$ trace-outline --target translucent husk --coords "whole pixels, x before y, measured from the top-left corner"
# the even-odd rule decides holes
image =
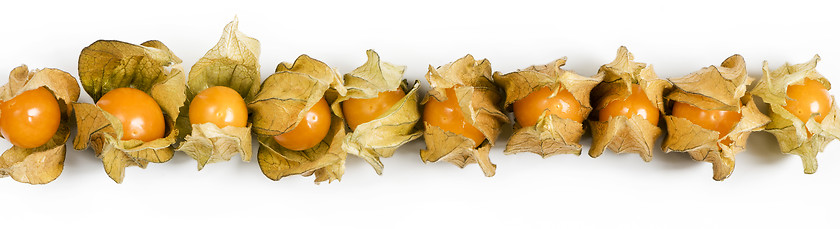
[[[242,161],[249,162],[252,155],[251,126],[241,127],[228,126],[221,128],[212,123],[196,124],[191,124],[189,118],[189,105],[193,97],[205,89],[215,86],[223,86],[236,90],[246,103],[251,101],[259,90],[260,82],[260,67],[259,62],[260,44],[258,40],[247,36],[238,30],[238,19],[234,18],[232,22],[226,25],[219,42],[191,67],[187,84],[187,101],[180,111],[180,115],[176,123],[180,133],[179,140],[183,137],[184,141],[177,150],[183,152],[197,161],[198,170],[202,169],[206,164],[227,161],[234,155],[239,155]]]
[[[532,66],[522,70],[502,75],[494,73],[494,81],[505,91],[506,97],[504,104],[506,110],[511,112],[513,103],[545,87],[549,87],[552,91],[552,96],[564,89],[569,91],[581,106],[580,114],[585,118],[592,109],[589,98],[590,92],[601,80],[601,75],[594,77],[584,77],[573,72],[562,69],[566,62],[566,56],[545,65]],[[580,155],[581,149],[579,141],[584,132],[582,123],[544,112],[538,119],[536,125],[523,127],[517,122],[514,126],[514,132],[508,141],[505,151],[506,155],[522,152],[531,152],[544,157],[560,154],[571,154]]]
[[[406,68],[381,61],[378,54],[372,50],[367,50],[367,62],[344,76],[344,85],[346,89],[346,95],[339,96],[331,105],[332,111],[343,120],[344,116],[342,111],[341,102],[353,98],[367,99],[377,97],[380,92],[399,90],[405,91],[405,96],[377,118],[371,121],[358,125],[354,131],[348,133],[343,143],[343,150],[350,154],[360,157],[368,162],[380,176],[384,166],[379,158],[392,156],[397,148],[404,144],[420,137],[423,133],[416,124],[420,119],[420,113],[418,107],[418,94],[419,84],[417,80],[410,88],[406,81],[401,78]]]
[[[664,90],[670,87],[670,83],[657,77],[651,65],[633,61],[633,56],[623,45],[618,51],[614,61],[601,67],[598,72],[599,77],[603,77],[603,81],[592,90],[592,100],[596,102],[594,115],[613,101],[625,99],[631,95],[632,85],[639,85],[645,93],[646,97],[663,113],[665,108],[662,96]],[[654,145],[662,130],[637,114],[629,118],[622,116],[615,116],[604,122],[590,118],[587,122],[592,131],[593,141],[588,155],[594,158],[600,156],[606,148],[618,153],[637,153],[646,162],[652,161]]]
[[[507,115],[501,111],[502,95],[491,79],[491,66],[489,61],[485,59],[477,61],[470,54],[466,56],[448,64],[435,68],[430,65],[428,72],[425,76],[432,88],[422,102],[424,104],[433,97],[441,102],[447,100],[445,90],[453,87],[462,113],[466,121],[485,135],[486,141],[478,143],[467,137],[424,123],[425,131],[424,138],[428,149],[420,151],[421,159],[425,162],[435,162],[442,160],[452,163],[462,168],[471,163],[478,163],[485,175],[489,178],[495,174],[496,165],[490,161],[489,152],[501,130],[501,126],[509,121]]]
[[[102,110],[94,104],[74,103],[74,107],[78,132],[74,142],[74,149],[82,150],[91,146],[98,157],[102,159],[106,173],[117,183],[121,183],[124,177],[125,168],[129,166],[137,166],[144,168],[150,163],[161,163],[170,160],[174,154],[171,148],[179,132],[175,127],[175,121],[186,98],[184,91],[186,87],[183,70],[180,65],[181,60],[159,41],[147,41],[138,46],[118,41],[100,40],[83,49],[79,58],[79,69],[82,86],[95,102],[110,90],[123,87],[129,87],[139,89],[150,95],[158,104],[164,113],[165,127],[164,137],[146,142],[139,140],[121,140],[123,132],[121,123],[116,117]]]
[[[344,172],[344,166],[346,154],[342,149],[342,145],[345,134],[343,120],[333,115],[330,129],[326,137],[322,141],[312,148],[300,151],[287,149],[278,144],[273,137],[293,130],[304,117],[307,111],[311,109],[321,98],[325,98],[328,102],[332,102],[345,91],[340,83],[341,76],[333,69],[322,62],[302,54],[293,64],[281,63],[277,66],[276,73],[270,76],[262,83],[259,93],[248,103],[248,107],[253,113],[252,117],[253,131],[257,135],[257,139],[260,144],[257,158],[262,171],[269,179],[278,180],[283,177],[300,174],[306,176],[315,174],[315,182],[340,180]]]
[[[735,163],[735,155],[744,150],[748,136],[752,132],[761,130],[771,120],[758,110],[750,94],[746,93],[746,88],[752,80],[747,76],[744,59],[739,55],[733,55],[725,60],[720,67],[713,66],[707,67],[683,77],[669,80],[674,84],[674,90],[667,95],[666,100],[686,103],[705,110],[721,110],[736,111],[741,113],[742,117],[729,133],[723,137],[719,137],[719,132],[701,127],[684,118],[669,115],[665,117],[668,133],[662,145],[662,149],[667,153],[674,152],[687,152],[693,160],[711,162],[713,166],[713,179],[720,181],[730,176],[734,169]],[[725,139],[730,139],[731,143],[723,144]]]
[[[46,184],[56,179],[62,173],[66,150],[65,144],[70,134],[70,121],[73,113],[71,103],[78,101],[80,89],[74,77],[68,73],[57,69],[43,69],[30,71],[27,66],[23,65],[12,70],[9,77],[9,82],[0,88],[0,100],[7,101],[24,92],[42,87],[48,89],[55,97],[58,102],[61,113],[59,128],[51,139],[43,145],[35,148],[22,148],[14,145],[0,156],[0,177],[8,176],[19,182],[33,184]]]
[[[818,153],[823,151],[828,143],[840,137],[840,120],[838,120],[838,108],[832,95],[832,104],[829,112],[820,123],[812,117],[805,123],[784,108],[786,104],[787,87],[791,85],[802,84],[805,78],[816,80],[828,89],[832,88],[829,81],[816,71],[816,66],[820,59],[819,55],[815,55],[813,59],[805,63],[793,65],[786,64],[770,72],[767,60],[763,64],[763,76],[751,93],[761,98],[770,105],[770,115],[771,122],[766,126],[766,130],[776,136],[782,153],[799,155],[801,157],[805,174],[815,173],[817,169],[817,162],[816,157]]]

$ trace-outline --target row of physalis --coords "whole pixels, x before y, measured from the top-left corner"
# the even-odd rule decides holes
[[[148,41],[140,45],[100,40],[85,48],[79,58],[80,81],[95,104],[75,103],[80,92],[73,76],[53,68],[29,72],[25,66],[14,69],[8,84],[3,86],[0,125],[3,136],[16,145],[0,157],[0,176],[10,176],[20,182],[40,184],[54,180],[63,170],[64,146],[70,131],[67,122],[75,112],[78,130],[74,149],[93,148],[111,179],[121,183],[127,166],[166,162],[173,157],[175,148],[196,160],[200,171],[206,164],[228,160],[237,153],[244,162],[251,159],[251,132],[257,135],[259,167],[273,181],[292,174],[316,175],[316,182],[341,180],[347,153],[363,158],[381,175],[383,167],[380,157],[390,157],[399,146],[424,135],[427,148],[419,153],[423,162],[448,161],[461,167],[477,162],[486,176],[494,176],[496,166],[490,162],[489,152],[508,117],[503,111],[513,111],[516,122],[505,153],[532,152],[545,157],[557,154],[581,154],[580,139],[588,126],[594,138],[589,154],[596,158],[607,148],[617,152],[638,153],[646,162],[652,159],[655,140],[660,136],[659,119],[663,115],[669,133],[662,145],[662,150],[687,152],[695,159],[713,163],[715,180],[727,178],[734,168],[734,154],[744,150],[748,133],[765,128],[778,137],[783,152],[801,155],[808,174],[816,169],[815,154],[837,137],[836,108],[828,92],[829,82],[814,70],[818,57],[805,64],[789,66],[770,72],[765,63],[765,75],[753,91],[772,105],[770,119],[759,112],[747,90],[751,80],[746,74],[743,57],[734,54],[718,67],[712,66],[680,78],[660,80],[650,65],[634,62],[631,54],[622,46],[613,62],[601,67],[597,75],[588,78],[562,68],[567,58],[505,74],[491,73],[490,62],[467,56],[437,68],[430,66],[426,77],[432,89],[418,105],[419,81],[410,86],[402,79],[405,67],[384,62],[370,49],[367,62],[344,76],[318,60],[302,55],[293,64],[283,63],[260,85],[258,41],[239,32],[236,19],[225,27],[221,40],[191,68],[187,82],[178,58],[159,41]],[[29,129],[43,129],[35,137]],[[38,109],[35,115],[20,111]]]
[[[586,126],[590,129],[593,138],[589,153],[591,157],[599,157],[607,148],[618,153],[638,153],[645,162],[652,161],[655,142],[661,134],[660,120],[664,118],[668,133],[661,146],[664,152],[687,152],[694,160],[711,162],[713,166],[713,178],[718,181],[729,177],[734,169],[734,156],[745,149],[747,138],[751,132],[765,130],[775,135],[783,152],[800,155],[807,174],[816,170],[816,154],[824,149],[827,143],[839,136],[835,104],[828,92],[831,84],[815,70],[819,56],[806,63],[797,65],[785,65],[771,72],[766,62],[763,69],[764,75],[751,92],[770,104],[770,117],[764,115],[757,107],[747,88],[753,80],[747,75],[744,59],[739,55],[730,56],[719,66],[710,66],[685,76],[664,80],[657,77],[651,65],[635,62],[625,47],[621,47],[615,60],[601,67],[594,77],[583,77],[560,68],[565,64],[565,58],[550,63],[502,75],[496,74],[494,79],[506,92],[505,108],[515,114],[516,122],[505,153],[532,152],[545,157],[560,153],[580,154],[581,148],[578,142]]]

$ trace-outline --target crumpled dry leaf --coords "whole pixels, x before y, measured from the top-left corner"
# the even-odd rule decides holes
[[[15,181],[32,184],[46,184],[56,179],[62,173],[66,150],[65,144],[70,134],[70,121],[72,114],[72,103],[78,101],[80,89],[74,77],[68,73],[57,69],[44,69],[30,71],[27,66],[23,65],[12,70],[7,84],[0,87],[0,101],[6,101],[26,91],[43,87],[51,91],[58,101],[61,114],[61,120],[58,129],[51,140],[41,146],[34,148],[22,148],[14,145],[0,156],[0,177],[10,176]]]
[[[662,113],[664,112],[663,91],[670,87],[670,83],[657,77],[651,65],[633,61],[633,56],[623,45],[618,51],[614,61],[601,67],[598,72],[599,77],[603,77],[603,81],[592,90],[592,101],[597,101],[594,109],[596,113],[613,101],[626,99],[631,93],[632,85],[636,84],[640,86],[648,98]],[[652,124],[643,118],[635,115],[631,118],[620,116],[613,117],[606,122],[590,119],[587,122],[592,131],[593,141],[588,155],[594,158],[600,156],[606,148],[618,153],[637,153],[644,161],[648,162],[652,160],[655,141],[661,133],[660,128]]]
[[[571,71],[567,71],[560,68],[566,64],[566,56],[546,65],[532,66],[523,70],[502,75],[494,73],[494,81],[505,90],[506,97],[504,106],[507,111],[511,111],[513,103],[545,87],[549,87],[555,94],[564,89],[568,90],[581,105],[581,113],[585,118],[591,110],[589,95],[591,90],[601,81],[600,75],[595,77],[583,77]],[[584,132],[582,123],[572,120],[558,117],[544,112],[534,126],[524,127],[516,123],[514,132],[508,142],[504,153],[510,154],[522,152],[531,152],[546,157],[558,154],[571,154],[580,155],[581,147],[579,141]]]
[[[252,154],[251,139],[251,133],[250,126],[246,127],[238,127],[228,126],[221,128],[212,123],[206,123],[202,124],[193,124],[191,135],[186,136],[185,142],[181,144],[177,150],[185,153],[194,159],[198,162],[198,170],[200,170],[207,164],[225,161],[229,161],[233,155],[240,155],[243,161],[249,162]]]
[[[213,124],[191,125],[189,118],[189,105],[193,97],[205,89],[215,86],[223,86],[236,90],[246,103],[252,101],[259,90],[260,82],[260,67],[259,62],[260,44],[258,40],[247,36],[238,30],[238,19],[234,18],[232,22],[226,25],[219,42],[192,66],[189,75],[187,95],[187,102],[181,107],[180,114],[176,122],[179,132],[179,138],[184,137],[184,141],[177,150],[185,153],[198,162],[198,170],[202,169],[206,164],[230,160],[233,155],[240,155],[241,160],[246,162],[250,161],[252,154],[250,127],[231,127],[219,128]]]
[[[759,111],[750,95],[746,91],[746,87],[752,80],[747,76],[744,59],[739,55],[733,55],[725,60],[720,67],[710,66],[680,78],[671,79],[675,87],[665,98],[669,101],[677,101],[689,104],[705,110],[721,110],[738,111],[743,116],[728,134],[720,139],[719,132],[701,127],[684,118],[667,115],[665,119],[669,133],[662,144],[662,148],[666,153],[675,152],[686,152],[695,160],[713,163],[713,179],[720,181],[730,176],[735,167],[735,155],[744,150],[748,137],[751,132],[762,130],[765,124],[769,123],[770,119]],[[732,139],[731,143],[724,144],[724,139]]]
[[[343,151],[341,146],[345,135],[344,125],[343,120],[333,115],[330,129],[326,136],[322,141],[312,148],[300,151],[295,151],[287,149],[281,146],[274,140],[273,136],[258,135],[257,139],[260,144],[258,155],[258,161],[263,174],[270,179],[274,180],[278,180],[283,177],[287,176],[300,174],[306,176],[315,175],[315,182],[318,183],[325,181],[331,182],[335,180],[340,181],[344,171],[344,164],[347,154]]]
[[[828,143],[840,137],[840,119],[838,119],[838,108],[832,95],[832,104],[830,110],[821,123],[815,121],[813,117],[804,122],[782,107],[786,104],[787,87],[794,84],[801,84],[805,78],[815,80],[823,84],[828,89],[832,88],[828,80],[816,71],[816,66],[820,59],[819,55],[815,55],[811,60],[805,63],[793,65],[786,64],[770,72],[768,61],[763,62],[763,76],[751,93],[761,98],[770,105],[770,121],[765,130],[775,135],[779,143],[781,151],[785,153],[798,155],[801,157],[805,173],[810,174],[815,173],[817,169],[817,162],[816,157],[818,153],[823,151]],[[809,131],[813,136],[808,136]]]
[[[416,81],[410,89],[406,81],[401,79],[406,67],[380,61],[379,55],[372,50],[367,50],[367,62],[344,76],[344,84],[347,94],[337,98],[331,105],[332,111],[343,120],[344,116],[341,107],[341,102],[353,98],[376,98],[380,92],[399,90],[405,91],[405,96],[384,113],[374,120],[358,125],[353,132],[348,133],[344,139],[343,148],[347,153],[363,158],[372,166],[377,173],[381,175],[384,167],[379,157],[391,157],[397,148],[402,145],[418,138],[422,135],[422,131],[416,125],[420,118],[417,95],[420,83]]]
[[[421,159],[425,162],[435,162],[442,159],[463,168],[467,164],[477,162],[486,176],[490,177],[494,175],[496,166],[489,161],[489,149],[494,145],[503,125],[509,122],[507,115],[501,111],[502,94],[491,79],[491,66],[489,61],[485,59],[478,61],[469,54],[453,62],[434,69],[430,64],[428,72],[425,76],[432,88],[422,102],[424,104],[433,97],[441,102],[447,100],[445,89],[454,87],[454,91],[465,120],[483,133],[487,140],[479,143],[460,135],[434,127],[425,122],[426,131],[424,138],[428,149],[420,151]]]
[[[181,60],[159,41],[148,41],[138,45],[115,41],[100,40],[83,49],[79,58],[79,69],[82,86],[95,102],[110,90],[123,87],[132,87],[148,93],[158,104],[164,113],[165,127],[165,137],[146,142],[139,140],[122,140],[122,125],[116,117],[102,110],[94,104],[74,103],[78,133],[74,141],[74,149],[83,150],[90,145],[102,160],[107,174],[117,183],[122,183],[125,167],[135,165],[144,169],[149,162],[160,163],[168,161],[173,155],[173,151],[170,147],[175,143],[178,131],[175,127],[175,121],[186,98],[185,91],[186,87],[184,74],[180,64]]]
[[[253,111],[253,132],[257,134],[257,139],[260,145],[257,157],[261,170],[269,179],[276,180],[286,176],[300,174],[305,176],[316,175],[315,182],[340,180],[344,172],[344,165],[346,154],[341,147],[345,136],[344,121],[333,115],[330,130],[325,138],[318,144],[312,148],[300,151],[289,150],[279,145],[273,137],[293,130],[304,117],[305,113],[313,107],[321,98],[325,98],[328,103],[334,101],[344,91],[340,84],[340,76],[335,69],[331,68],[323,62],[313,59],[306,55],[300,55],[293,64],[285,63],[280,63],[277,68],[277,72],[269,77],[263,82],[260,90],[253,101],[248,102],[248,108]],[[339,89],[329,87],[335,84]]]

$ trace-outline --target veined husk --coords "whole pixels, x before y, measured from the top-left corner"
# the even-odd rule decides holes
[[[770,105],[770,121],[765,130],[775,135],[779,143],[781,151],[788,154],[795,154],[801,157],[805,173],[810,174],[815,173],[817,169],[817,153],[823,151],[828,143],[840,137],[840,120],[838,120],[838,108],[832,95],[832,104],[829,112],[821,123],[815,121],[812,116],[807,122],[803,122],[784,108],[786,104],[787,87],[796,84],[802,84],[805,78],[815,80],[823,84],[827,89],[831,88],[829,81],[815,70],[816,65],[820,60],[819,55],[815,55],[813,59],[805,63],[793,65],[786,64],[770,72],[767,60],[763,64],[763,76],[751,93],[761,98]],[[813,136],[808,136],[809,131]]]
[[[232,22],[226,25],[219,42],[191,67],[187,84],[187,101],[180,111],[180,115],[176,123],[180,134],[179,139],[184,136],[184,142],[176,149],[183,152],[197,161],[198,170],[202,169],[206,164],[230,160],[232,156],[239,155],[242,161],[249,162],[252,155],[251,126],[241,127],[228,126],[221,128],[212,123],[196,124],[191,124],[189,118],[189,104],[196,95],[205,89],[215,86],[225,86],[237,91],[246,103],[252,101],[259,90],[260,82],[260,67],[259,62],[260,44],[258,40],[247,36],[238,30],[238,19],[234,18]]]
[[[0,87],[0,101],[7,101],[26,91],[44,87],[48,89],[55,97],[58,102],[61,113],[61,120],[58,129],[51,140],[41,146],[34,148],[22,148],[14,145],[0,156],[0,177],[8,176],[19,182],[33,184],[46,184],[56,179],[62,173],[66,150],[65,144],[70,134],[70,124],[72,113],[72,103],[78,101],[80,89],[74,77],[68,73],[57,69],[50,68],[30,71],[25,64],[12,70],[10,74],[8,83]]]
[[[379,56],[374,50],[366,50],[368,60],[363,65],[344,75],[343,84],[346,88],[346,95],[339,96],[336,100],[331,103],[331,108],[334,114],[344,120],[341,102],[352,98],[361,99],[375,98],[381,92],[400,90],[404,91],[406,95],[388,110],[375,119],[357,126],[354,131],[347,133],[343,143],[343,150],[350,154],[357,156],[365,160],[373,167],[377,174],[381,175],[384,166],[380,159],[382,157],[391,157],[399,146],[418,138],[422,135],[422,130],[417,127],[417,123],[420,119],[420,114],[418,106],[418,96],[419,82],[415,81],[413,86],[409,87],[407,81],[402,78],[405,67],[381,61]]]
[[[626,99],[631,93],[633,84],[640,85],[649,100],[659,109],[660,113],[664,113],[664,104],[662,96],[664,90],[670,87],[670,83],[657,77],[654,71],[653,66],[633,61],[633,56],[623,45],[618,51],[615,60],[608,64],[601,66],[598,72],[599,77],[603,77],[603,81],[592,90],[592,100],[596,102],[594,115],[613,101]],[[600,156],[606,148],[618,153],[637,153],[646,162],[652,161],[654,145],[662,130],[658,126],[653,125],[642,117],[634,114],[630,119],[623,116],[615,116],[604,122],[598,121],[596,116],[587,120],[592,132],[593,140],[589,155],[594,158]]]
[[[552,96],[564,89],[568,90],[581,106],[582,119],[586,117],[592,109],[590,105],[590,92],[602,79],[600,74],[595,77],[585,77],[560,68],[565,65],[567,58],[563,57],[546,65],[531,66],[523,70],[501,75],[498,72],[494,73],[494,81],[505,91],[506,97],[504,104],[504,109],[511,112],[513,103],[545,87],[549,87],[553,92]],[[574,120],[563,118],[544,112],[538,119],[535,126],[522,127],[518,122],[514,125],[514,132],[508,141],[505,151],[506,155],[522,152],[531,152],[544,157],[560,154],[571,154],[580,155],[581,147],[579,140],[584,133],[583,124]]]
[[[420,151],[421,159],[425,162],[447,161],[462,168],[468,164],[478,163],[485,175],[489,178],[495,174],[496,165],[490,161],[489,152],[501,130],[501,126],[509,121],[507,115],[501,111],[502,94],[491,79],[491,63],[485,59],[478,61],[468,54],[464,57],[442,66],[435,68],[430,65],[429,70],[425,77],[429,82],[432,88],[422,101],[423,105],[433,97],[441,102],[448,99],[445,92],[446,88],[453,88],[465,120],[485,135],[486,141],[478,143],[467,137],[447,131],[424,122],[425,130],[424,138],[428,149]]]
[[[666,99],[671,105],[673,101],[686,103],[705,110],[719,110],[736,111],[742,114],[741,119],[725,137],[719,138],[719,132],[701,127],[684,118],[667,115],[665,119],[668,130],[668,134],[662,145],[662,149],[667,153],[676,151],[681,152],[687,152],[693,160],[710,162],[713,166],[713,179],[720,181],[730,176],[735,167],[735,155],[744,150],[748,137],[751,132],[762,130],[765,124],[770,121],[768,117],[761,113],[750,95],[746,90],[752,79],[747,76],[744,59],[739,55],[733,55],[725,60],[719,67],[713,66],[707,67],[683,77],[670,79],[674,86],[674,90],[667,95]],[[724,144],[723,140],[728,138],[732,140],[730,144]]]
[[[148,41],[138,45],[117,41],[99,40],[82,50],[79,60],[80,79],[83,87],[95,103],[106,93],[113,89],[124,87],[136,88],[149,94],[158,104],[164,113],[165,127],[165,137],[146,142],[139,140],[121,140],[123,132],[121,123],[116,117],[102,110],[94,104],[74,103],[78,133],[74,141],[74,148],[78,150],[86,149],[89,145],[94,149],[96,156],[102,159],[105,170],[109,177],[118,183],[123,182],[125,167],[135,165],[145,169],[149,162],[160,163],[170,160],[174,154],[171,148],[179,132],[175,127],[175,121],[185,100],[185,78],[181,64],[181,60],[159,41]]]
[[[312,148],[300,151],[296,151],[284,148],[277,143],[273,137],[293,130],[304,117],[304,116],[322,97],[331,103],[345,91],[340,83],[341,77],[335,69],[331,68],[323,62],[313,59],[306,55],[301,55],[293,64],[281,63],[276,67],[276,73],[270,76],[262,83],[259,93],[248,103],[248,107],[253,113],[252,118],[253,132],[257,135],[257,139],[260,144],[258,155],[258,162],[262,171],[269,179],[276,180],[286,176],[301,174],[305,176],[315,174],[315,182],[340,180],[344,172],[344,166],[346,154],[342,149],[342,144],[345,134],[343,120],[333,115],[330,129],[326,137],[318,144]]]

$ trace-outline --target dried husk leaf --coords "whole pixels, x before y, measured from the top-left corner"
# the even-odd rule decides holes
[[[494,175],[496,166],[490,162],[489,152],[501,130],[501,126],[509,122],[507,115],[501,111],[502,95],[491,79],[491,66],[489,61],[485,59],[477,61],[470,54],[466,56],[448,64],[435,68],[429,65],[429,71],[425,76],[432,88],[422,102],[423,105],[430,99],[447,100],[445,89],[454,87],[455,95],[465,120],[485,135],[486,141],[477,143],[468,138],[430,125],[424,121],[425,131],[424,137],[427,149],[420,152],[423,162],[435,162],[441,159],[463,168],[466,164],[477,163],[488,178]]]
[[[321,99],[338,78],[336,71],[324,63],[305,55],[300,55],[293,64],[281,63],[277,66],[278,71],[263,82],[260,91],[253,100],[248,102],[248,107],[252,112],[253,132],[259,135],[275,136],[292,130],[303,118],[306,112]]]
[[[177,150],[185,153],[197,161],[199,171],[208,163],[227,161],[234,155],[240,155],[242,161],[249,162],[252,155],[250,125],[246,127],[234,127],[230,126],[221,128],[211,123],[199,124],[191,124],[189,120],[189,105],[195,95],[208,88],[216,86],[224,86],[235,90],[247,102],[251,101],[259,91],[260,83],[260,67],[259,63],[260,45],[259,41],[244,34],[238,30],[238,19],[234,18],[232,22],[226,25],[219,42],[192,66],[189,75],[186,104],[181,108],[179,117],[176,123],[180,132],[179,140],[183,137],[184,141]]]
[[[801,157],[805,174],[814,174],[817,169],[817,162],[816,157],[818,153],[823,151],[828,143],[840,137],[840,121],[838,117],[838,108],[832,95],[832,104],[829,112],[820,123],[812,117],[805,123],[784,108],[786,104],[787,87],[791,85],[802,84],[805,78],[818,81],[828,89],[832,88],[829,81],[816,71],[816,66],[820,59],[819,55],[815,55],[811,60],[805,63],[793,65],[786,64],[770,72],[768,61],[763,62],[763,76],[751,93],[759,97],[770,105],[770,115],[771,122],[766,126],[766,130],[776,136],[782,153],[799,155]]]
[[[0,177],[8,176],[19,182],[33,184],[46,184],[56,179],[62,173],[66,150],[65,144],[70,134],[70,121],[72,114],[72,103],[78,100],[80,90],[75,78],[68,73],[57,69],[44,69],[30,71],[27,66],[23,65],[12,70],[8,83],[0,87],[0,100],[6,101],[26,91],[43,87],[47,88],[57,99],[61,113],[59,128],[50,141],[41,146],[34,148],[22,148],[14,145],[0,156]]]
[[[215,86],[226,86],[238,92],[246,101],[250,101],[259,91],[260,71],[259,59],[260,51],[260,42],[256,39],[248,36],[238,30],[238,19],[235,19],[225,26],[223,33],[218,43],[193,65],[189,73],[188,87],[193,96],[205,89]]]
[[[333,115],[331,126],[327,135],[322,141],[312,148],[300,151],[289,150],[281,146],[274,140],[273,136],[260,135],[256,136],[260,146],[258,153],[258,161],[263,174],[270,179],[275,181],[287,176],[299,174],[305,176],[315,175],[315,182],[318,183],[325,181],[331,182],[335,180],[340,181],[344,171],[344,165],[347,153],[341,147],[345,134],[344,125],[343,120]]]
[[[277,68],[277,72],[269,77],[263,82],[260,90],[253,101],[249,102],[248,107],[253,113],[253,126],[252,131],[257,134],[257,139],[260,144],[257,158],[262,171],[269,179],[278,180],[283,177],[298,174],[306,176],[314,174],[316,183],[326,181],[340,180],[344,172],[344,164],[347,154],[341,149],[345,135],[343,120],[333,115],[330,130],[325,138],[315,146],[309,149],[298,151],[287,149],[279,145],[273,137],[293,130],[304,117],[305,113],[313,107],[321,98],[325,98],[327,102],[331,102],[341,95],[338,89],[329,88],[341,78],[336,71],[320,61],[313,59],[306,55],[300,55],[293,64],[285,63],[280,63]]]
[[[561,68],[566,63],[566,56],[545,65],[532,66],[523,70],[502,75],[494,72],[494,81],[505,91],[506,97],[504,106],[507,111],[512,111],[512,104],[528,95],[545,87],[549,87],[553,92],[552,96],[564,89],[569,91],[581,106],[580,112],[585,118],[592,109],[590,105],[590,92],[601,80],[600,75],[593,78],[581,76],[571,71],[567,71]],[[531,152],[544,157],[560,154],[571,154],[580,155],[581,147],[579,141],[584,132],[582,123],[569,119],[562,118],[544,112],[534,126],[523,127],[517,122],[514,126],[514,132],[508,141],[505,151],[506,155],[521,152]]]
[[[645,93],[647,97],[662,113],[664,112],[663,91],[671,86],[669,82],[658,78],[653,69],[652,65],[633,61],[633,56],[623,45],[618,51],[615,60],[608,64],[601,66],[596,77],[603,77],[603,81],[592,90],[592,101],[596,101],[594,115],[611,102],[625,99],[631,94],[632,85],[639,85]],[[634,115],[630,118],[619,116],[612,117],[607,121],[603,122],[590,118],[587,122],[592,131],[593,141],[588,155],[594,158],[600,156],[606,148],[618,153],[637,153],[646,163],[652,160],[655,141],[661,135],[661,129],[639,116]]]
[[[251,133],[250,126],[246,127],[240,127],[228,126],[221,128],[212,123],[206,123],[202,124],[192,124],[192,133],[186,137],[185,141],[181,144],[177,150],[185,153],[194,159],[198,162],[198,170],[200,170],[207,164],[225,161],[229,161],[233,155],[240,155],[241,159],[246,162],[250,161],[252,153],[251,140]]]
[[[148,93],[158,104],[164,113],[165,127],[165,137],[146,142],[139,140],[122,140],[122,125],[116,117],[102,110],[94,104],[78,103],[73,104],[75,112],[78,132],[74,142],[74,149],[83,150],[91,146],[103,163],[106,172],[116,183],[122,183],[125,167],[135,165],[144,169],[149,162],[156,163],[166,162],[172,158],[173,152],[171,148],[179,132],[175,127],[175,121],[186,98],[185,76],[180,65],[181,60],[159,41],[148,41],[138,45],[115,41],[100,40],[83,49],[79,59],[80,80],[85,91],[96,101],[110,90],[123,87],[132,87]]]
[[[683,77],[671,79],[675,87],[665,98],[669,101],[677,101],[689,104],[705,110],[722,110],[737,111],[741,113],[742,117],[729,133],[723,137],[719,137],[719,132],[701,127],[684,118],[677,117],[670,115],[665,116],[668,133],[662,145],[662,149],[667,153],[674,152],[686,152],[695,160],[713,163],[713,180],[721,181],[730,176],[734,169],[735,163],[735,155],[744,150],[749,134],[755,131],[760,131],[770,121],[768,117],[761,113],[750,95],[746,91],[746,86],[750,84],[751,79],[747,75],[743,58],[739,55],[733,55],[725,60],[719,67],[713,66],[707,67]],[[732,143],[724,144],[725,139],[730,139]]]
[[[344,76],[344,87],[346,87],[346,94],[337,98],[332,104],[332,110],[339,118],[344,119],[341,107],[341,102],[353,98],[365,99],[377,97],[379,92],[402,90],[406,95],[376,119],[357,126],[353,132],[347,133],[343,143],[343,150],[350,154],[360,157],[368,162],[380,176],[384,166],[379,158],[392,156],[398,147],[423,135],[416,123],[421,119],[418,104],[418,96],[419,82],[416,81],[410,89],[407,83],[402,77],[405,67],[380,61],[379,55],[372,50],[367,50],[367,62]]]

